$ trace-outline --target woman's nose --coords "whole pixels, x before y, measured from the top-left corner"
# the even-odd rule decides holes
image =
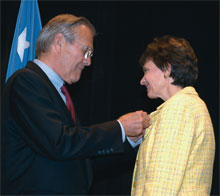
[[[145,80],[144,77],[140,80],[140,84],[143,85],[145,84]]]

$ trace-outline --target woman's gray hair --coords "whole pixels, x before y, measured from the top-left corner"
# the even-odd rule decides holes
[[[62,14],[53,18],[43,27],[37,40],[36,49],[36,56],[38,57],[42,53],[48,52],[52,43],[53,42],[55,37],[58,33],[62,33],[64,36],[67,42],[72,43],[73,43],[77,36],[77,34],[76,27],[80,25],[84,25],[91,29],[92,32],[95,37],[96,31],[94,27],[89,21],[89,20],[84,17],[78,17],[71,14]]]

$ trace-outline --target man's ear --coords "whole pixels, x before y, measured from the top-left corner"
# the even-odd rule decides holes
[[[62,33],[58,33],[55,37],[54,40],[53,45],[54,43],[54,47],[57,53],[60,53],[62,49],[62,47],[63,47],[65,43],[65,39]]]

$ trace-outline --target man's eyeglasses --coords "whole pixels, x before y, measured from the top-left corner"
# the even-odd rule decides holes
[[[93,55],[93,49],[87,46],[85,46],[82,44],[77,40],[74,41],[79,44],[81,47],[84,54],[84,58],[87,59],[89,56],[91,58]]]

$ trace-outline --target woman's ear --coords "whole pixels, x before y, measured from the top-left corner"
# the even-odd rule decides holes
[[[171,71],[171,65],[169,63],[167,68],[165,72],[164,70],[164,77],[165,79],[169,77],[170,77]]]

